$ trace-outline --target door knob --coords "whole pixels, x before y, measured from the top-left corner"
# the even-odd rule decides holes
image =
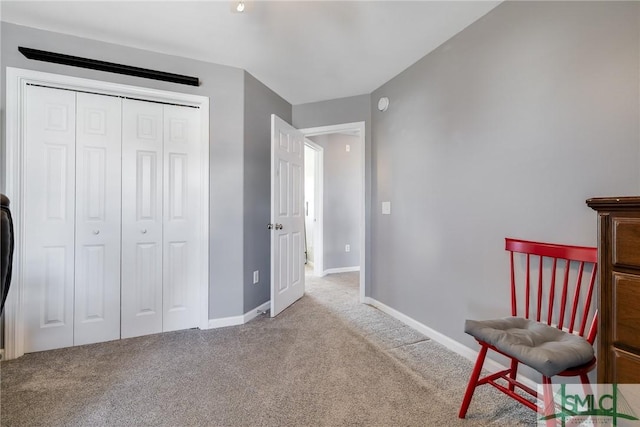
[[[93,230],[93,234],[96,235],[97,235],[101,232],[98,230]]]
[[[142,234],[146,234],[147,232],[147,230],[146,229],[142,229],[141,232]]]
[[[276,222],[275,227],[276,230],[281,230],[283,229],[283,225],[281,224],[277,224]]]
[[[267,228],[270,230],[274,228],[273,226],[274,225],[270,223],[270,224],[267,225]]]

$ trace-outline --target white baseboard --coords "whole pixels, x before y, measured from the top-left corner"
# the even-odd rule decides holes
[[[250,311],[246,313],[245,313],[243,317],[244,323],[246,323],[253,319],[257,317],[263,312],[270,309],[270,301],[268,301]]]
[[[353,266],[351,267],[334,268],[326,269],[324,270],[322,276],[324,276],[330,274],[340,273],[351,272],[355,272],[360,271],[360,267],[358,266]]]
[[[364,303],[372,306],[391,316],[425,335],[457,354],[475,363],[478,355],[478,351],[472,349],[435,330],[412,318],[370,297],[365,297]],[[487,357],[484,364],[484,369],[494,373],[508,368],[500,363]],[[538,385],[536,382],[518,373],[518,380],[535,390]]]
[[[224,318],[209,319],[208,328],[211,329],[240,325],[244,323],[244,315],[239,316],[226,317]]]
[[[213,319],[209,319],[208,326],[209,329],[219,328],[231,326],[241,325],[253,319],[259,315],[258,311],[262,312],[263,311],[270,308],[270,301],[268,301],[242,315],[222,318]]]

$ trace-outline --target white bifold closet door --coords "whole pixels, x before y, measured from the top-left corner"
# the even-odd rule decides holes
[[[26,333],[24,343],[25,352],[30,352],[73,345],[75,222],[75,92],[32,86],[27,86],[26,93],[24,148],[26,161],[24,167],[24,261],[25,265],[23,287],[26,304],[24,317]]]
[[[28,85],[26,91],[24,189],[24,261],[25,353],[194,327],[198,326],[198,273],[204,260],[198,249],[205,236],[199,235],[202,206],[199,109]]]
[[[121,337],[126,338],[155,333],[162,331],[162,202],[163,197],[162,170],[163,146],[163,108],[161,104],[129,100],[123,100],[122,181],[122,314]]]
[[[201,265],[205,261],[199,249],[203,237],[199,234],[200,215],[204,195],[200,192],[202,187],[200,180],[202,175],[200,153],[201,139],[199,135],[200,123],[199,110],[188,107],[164,105],[164,163],[163,256],[163,332],[198,327],[198,277]]]
[[[123,100],[123,142],[122,267],[122,338],[132,337],[166,331],[191,328],[198,325],[198,299],[197,274],[201,259],[197,244],[201,194],[199,148],[199,111],[194,108],[157,104],[133,100]]]
[[[118,339],[120,335],[120,273],[121,181],[121,98],[83,93],[76,94],[76,214],[74,336],[74,345],[79,345]]]
[[[120,335],[120,177],[121,106],[119,98],[87,94],[64,90],[27,85],[25,125],[25,242],[25,288],[26,314],[25,352],[30,352],[117,339]]]

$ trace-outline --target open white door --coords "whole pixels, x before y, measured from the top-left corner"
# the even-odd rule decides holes
[[[275,115],[271,115],[272,136],[271,198],[271,222],[268,226],[271,230],[271,288],[270,313],[273,318],[304,295],[304,136],[296,129]]]

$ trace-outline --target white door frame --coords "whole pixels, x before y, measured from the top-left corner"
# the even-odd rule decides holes
[[[360,150],[359,155],[361,163],[361,185],[359,233],[360,237],[360,269],[359,292],[359,300],[361,303],[365,301],[366,277],[366,213],[365,209],[366,205],[366,190],[365,133],[365,121],[356,122],[302,129],[299,130],[307,137],[337,133],[357,133],[360,139]]]
[[[323,247],[323,221],[324,175],[324,150],[321,146],[306,138],[305,139],[305,145],[316,152],[316,157],[314,179],[314,210],[315,220],[313,233],[314,255],[313,268],[314,266],[314,276],[319,277],[324,276]]]
[[[25,160],[23,151],[24,129],[22,129],[25,98],[25,89],[28,84],[42,85],[51,87],[109,95],[135,98],[143,100],[186,105],[200,108],[201,113],[202,167],[201,196],[203,201],[199,234],[202,238],[199,249],[203,255],[199,291],[200,296],[199,317],[200,329],[208,328],[209,281],[208,277],[209,193],[209,97],[113,83],[29,70],[6,67],[6,155],[5,159],[6,173],[6,193],[10,200],[15,232],[15,245],[12,284],[5,306],[5,359],[11,359],[24,355],[23,292],[22,285],[25,266],[22,262],[24,255],[24,223],[22,219],[24,214],[23,173]]]

